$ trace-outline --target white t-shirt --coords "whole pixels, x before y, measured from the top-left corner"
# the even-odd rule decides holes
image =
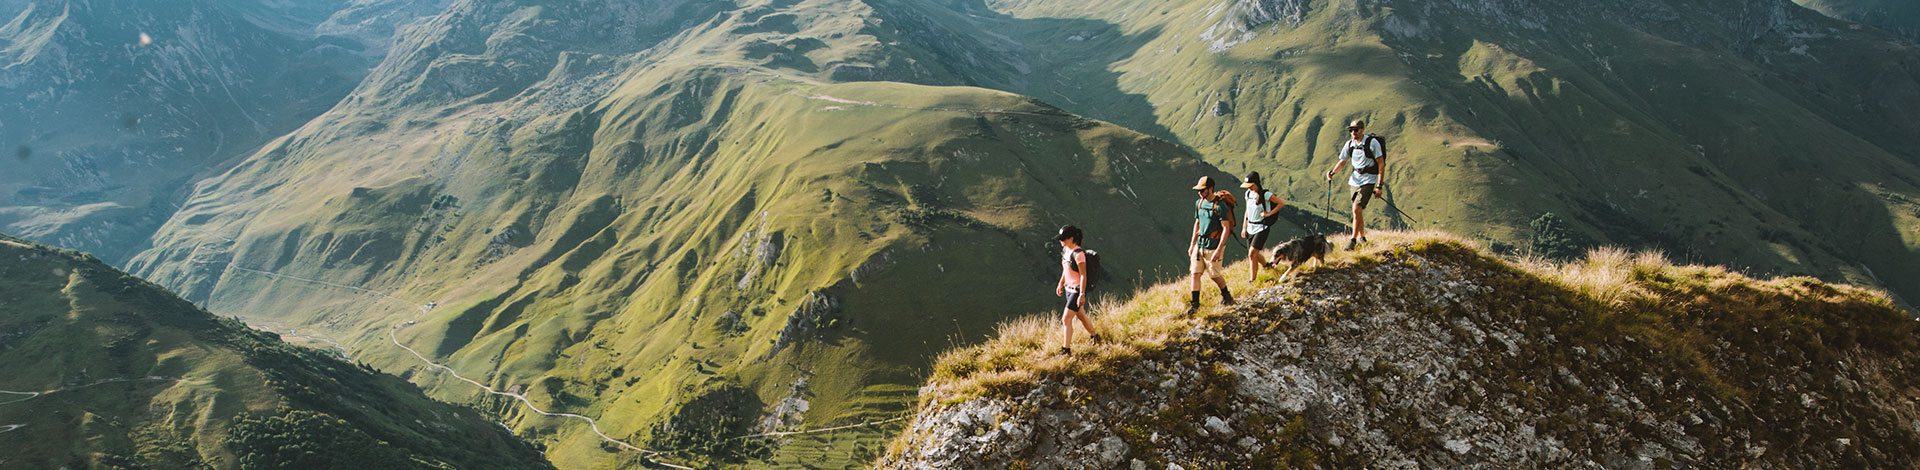
[[[1245,224],[1247,234],[1259,234],[1269,227],[1254,223],[1261,219],[1261,215],[1271,208],[1271,203],[1266,196],[1270,195],[1271,191],[1263,191],[1257,195],[1253,190],[1249,189],[1245,192],[1246,207]]]
[[[1358,187],[1369,184],[1379,184],[1379,174],[1364,174],[1356,171],[1360,168],[1376,164],[1373,158],[1368,158],[1366,153],[1362,148],[1362,142],[1349,139],[1342,149],[1341,158],[1346,160],[1353,168],[1348,181],[1350,187]],[[1383,155],[1384,151],[1379,140],[1367,139],[1364,135],[1362,139],[1368,142],[1374,155]]]

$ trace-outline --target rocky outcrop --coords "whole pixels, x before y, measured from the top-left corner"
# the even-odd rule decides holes
[[[1105,372],[1058,374],[969,396],[960,379],[923,387],[921,411],[882,464],[882,468],[1130,468],[1134,469],[1331,467],[1342,468],[1909,468],[1920,463],[1920,405],[1914,391],[1914,322],[1879,298],[1801,278],[1763,282],[1704,268],[1630,266],[1633,279],[1620,286],[1642,296],[1607,303],[1451,243],[1397,250],[1305,276],[1301,281],[1260,290],[1235,311],[1202,321],[1159,352],[1107,365]]]

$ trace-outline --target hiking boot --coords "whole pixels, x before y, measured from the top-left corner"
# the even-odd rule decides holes
[[[1227,288],[1223,287],[1220,289],[1223,301],[1222,300],[1222,305],[1227,306],[1237,305],[1230,292]]]
[[[1073,353],[1069,347],[1061,347],[1059,353],[1061,355],[1070,355]]]
[[[1190,302],[1188,308],[1185,312],[1186,315],[1193,315],[1197,313],[1200,306],[1198,302]]]
[[[1358,243],[1360,239],[1354,238],[1349,238],[1348,242],[1345,246],[1345,251],[1351,251],[1355,250]]]

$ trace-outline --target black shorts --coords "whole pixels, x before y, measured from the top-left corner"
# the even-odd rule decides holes
[[[1352,202],[1359,207],[1363,209],[1367,207],[1368,203],[1374,196],[1375,184],[1367,184],[1354,188],[1351,197]]]
[[[1252,235],[1250,243],[1253,249],[1258,250],[1262,250],[1266,248],[1266,244],[1269,234],[1273,231],[1271,227],[1267,227],[1266,229]]]
[[[1078,312],[1084,311],[1084,299],[1081,292],[1074,290],[1066,290],[1066,303],[1065,308],[1067,311]]]

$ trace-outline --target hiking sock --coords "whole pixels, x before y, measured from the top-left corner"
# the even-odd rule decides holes
[[[1186,313],[1190,314],[1197,312],[1199,305],[1199,291],[1195,290],[1190,292],[1190,297],[1189,308]]]
[[[1223,299],[1222,304],[1225,305],[1235,305],[1235,302],[1228,288],[1223,286],[1219,288]]]

